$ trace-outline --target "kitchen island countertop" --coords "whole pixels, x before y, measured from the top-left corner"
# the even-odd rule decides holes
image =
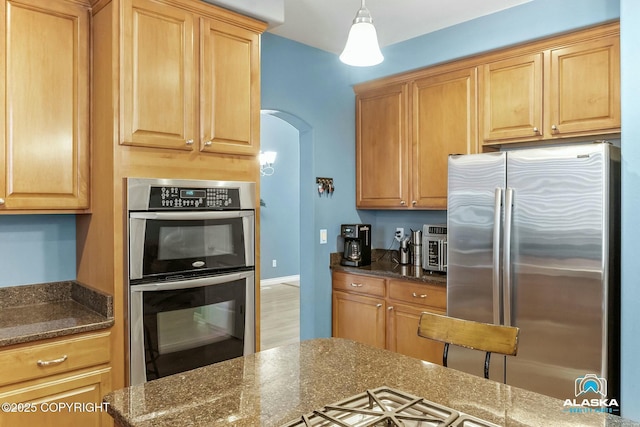
[[[116,420],[116,426],[142,427],[183,426],[280,426],[315,410],[370,389],[386,386],[412,394],[503,426],[568,426],[577,427],[600,426],[623,427],[640,425],[611,414],[589,413],[569,413],[563,401],[499,383],[395,353],[343,339],[332,338],[311,340],[272,349],[152,381],[110,393],[105,397],[109,414]]]

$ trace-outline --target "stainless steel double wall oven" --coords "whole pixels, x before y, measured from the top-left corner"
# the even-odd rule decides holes
[[[127,183],[127,206],[129,222],[129,276],[130,384],[136,384],[255,352],[255,184],[246,182],[128,178]]]

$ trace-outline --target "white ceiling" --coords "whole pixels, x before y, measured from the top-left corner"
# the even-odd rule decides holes
[[[482,16],[525,3],[532,0],[366,0],[366,5],[372,16],[378,35],[380,46],[383,47]],[[341,53],[353,20],[361,4],[361,0],[284,0],[284,23],[269,29],[271,33],[336,54]]]

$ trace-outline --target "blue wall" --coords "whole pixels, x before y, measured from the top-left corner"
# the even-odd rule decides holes
[[[59,281],[72,280],[76,279],[76,252],[75,215],[2,215],[0,219],[0,281],[0,287]]]
[[[640,151],[640,122],[637,117],[640,110],[640,80],[637,75],[640,68],[640,56],[638,46],[640,39],[640,3],[636,0],[621,0],[621,94],[623,131],[621,144],[622,158],[622,275],[621,285],[622,301],[621,307],[622,327],[621,331],[622,349],[622,403],[623,416],[640,421],[640,364],[637,359],[640,352],[640,314],[638,308],[640,297],[640,264],[638,260],[640,253],[640,226],[638,226],[638,212],[640,212]]]
[[[623,171],[622,312],[622,404],[624,416],[640,420],[640,406],[633,404],[640,401],[640,365],[633,360],[640,351],[640,319],[635,306],[640,299],[640,288],[636,284],[640,277],[640,264],[636,259],[640,254],[640,229],[637,225],[637,214],[640,210],[640,199],[632,190],[640,187],[640,124],[633,113],[639,110],[640,87],[636,76],[640,68],[637,44],[640,39],[640,2],[633,0],[536,0],[528,3],[384,48],[385,61],[378,66],[361,69],[340,64],[337,56],[269,34],[263,37],[262,74],[263,108],[281,109],[308,122],[312,129],[312,150],[301,152],[302,161],[319,176],[338,177],[336,193],[340,200],[312,200],[312,209],[302,216],[303,225],[301,246],[305,256],[312,257],[314,261],[307,264],[302,261],[303,286],[314,288],[302,291],[301,312],[301,335],[302,339],[331,336],[330,272],[327,267],[329,251],[336,250],[336,245],[322,246],[317,244],[317,230],[328,227],[330,236],[337,236],[340,223],[355,221],[372,223],[374,247],[387,248],[396,226],[415,227],[424,222],[440,222],[446,218],[444,212],[411,213],[355,210],[355,178],[353,170],[355,149],[354,96],[350,86],[357,83],[474,54],[499,48],[620,18],[622,25],[622,60],[623,124],[625,131],[622,140]],[[303,177],[302,187],[312,184]]]
[[[260,219],[260,235],[261,279],[268,279],[287,276],[300,275],[300,254],[299,250],[300,234],[300,144],[299,131],[287,122],[275,116],[264,113],[261,116],[261,151],[275,151],[277,155],[273,175],[261,177],[260,194],[266,205],[261,208]],[[277,260],[276,267],[272,267],[272,260]]]

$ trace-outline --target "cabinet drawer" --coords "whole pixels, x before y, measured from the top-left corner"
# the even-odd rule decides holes
[[[360,293],[370,295],[383,297],[385,293],[385,279],[362,275],[334,272],[332,277],[333,287],[334,290],[340,290],[348,292]]]
[[[51,343],[34,345],[6,351],[0,351],[0,366],[4,367],[4,372],[0,380],[0,385],[4,385],[31,379],[74,370],[80,368],[92,366],[109,362],[111,357],[110,346],[110,332],[70,338]]]
[[[389,280],[389,298],[392,299],[409,303],[444,309],[446,308],[446,286],[441,286],[394,280]]]

